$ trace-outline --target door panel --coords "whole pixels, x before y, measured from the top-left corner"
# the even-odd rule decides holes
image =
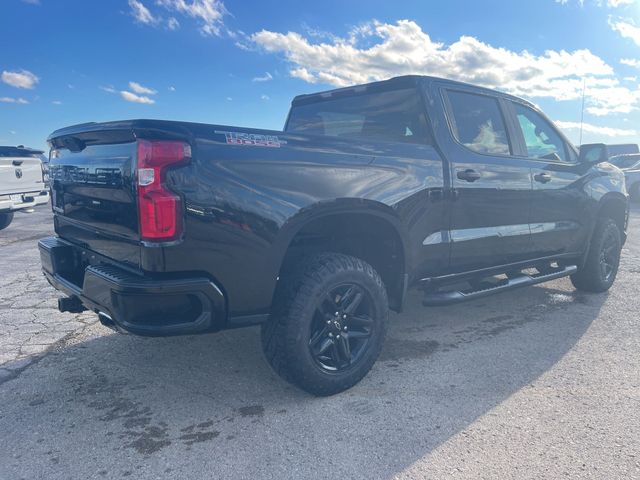
[[[512,135],[511,128],[506,121],[498,98],[474,93],[447,90],[445,98],[449,118],[452,141],[447,143],[447,155],[452,164],[451,169],[452,186],[454,194],[450,206],[450,228],[447,233],[450,244],[450,272],[460,272],[515,262],[528,258],[530,244],[529,213],[532,191],[532,177],[529,160],[512,157],[512,147],[509,139]]]
[[[512,102],[513,112],[523,148],[523,154],[532,159],[533,189],[530,219],[532,238],[531,255],[536,257],[549,256],[565,253],[577,253],[581,251],[588,233],[587,221],[590,217],[588,213],[589,194],[585,190],[585,179],[577,162],[577,156],[568,143],[548,119],[528,105]]]
[[[590,218],[588,193],[584,190],[585,180],[575,167],[567,165],[541,164],[534,171],[534,176],[544,173],[548,174],[549,180],[545,182],[534,181],[533,195],[530,221],[532,233],[532,255],[539,257],[565,253],[577,253],[581,252],[588,234],[588,226],[587,222]]]
[[[485,158],[470,162],[455,162],[454,167],[456,174],[452,182],[457,196],[451,205],[450,215],[451,267],[452,271],[464,271],[515,262],[527,259],[530,241],[530,230],[528,221],[531,198],[531,174],[527,162],[510,164],[504,158],[496,159]],[[472,169],[481,173],[481,178],[471,183],[457,178],[457,172]]]

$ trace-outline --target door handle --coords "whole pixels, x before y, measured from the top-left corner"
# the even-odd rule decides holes
[[[467,170],[457,172],[457,178],[461,180],[464,180],[468,182],[473,182],[477,180],[481,177],[481,174],[472,169],[465,169]]]
[[[547,173],[541,173],[534,175],[534,180],[540,183],[547,183],[551,181],[552,177]]]
[[[22,165],[23,161],[24,160],[13,160],[12,162],[13,166],[18,166]]]

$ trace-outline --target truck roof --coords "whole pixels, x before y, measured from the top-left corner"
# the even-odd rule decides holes
[[[471,88],[493,94],[498,93],[503,96],[520,101],[535,107],[532,103],[525,100],[519,97],[505,93],[501,91],[455,80],[432,76],[418,75],[403,75],[380,81],[357,85],[296,96],[292,101],[292,106],[313,103],[345,95],[350,95],[355,93],[372,92],[415,87],[423,83],[436,81],[440,83],[450,84],[453,87],[458,86],[467,88]]]

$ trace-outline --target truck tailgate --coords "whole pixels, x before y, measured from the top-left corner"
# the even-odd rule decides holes
[[[129,132],[130,138],[118,139],[119,143],[109,143],[109,139],[104,139],[105,144],[97,141],[98,134],[94,133],[90,144],[66,148],[54,148],[51,155],[50,166],[51,189],[56,231],[59,236],[107,257],[138,267],[140,260],[139,232],[135,185],[135,165],[136,143]],[[79,140],[74,139],[76,146]]]
[[[39,192],[45,189],[43,179],[41,163],[40,159],[32,157],[0,157],[0,195],[7,195],[23,193]]]

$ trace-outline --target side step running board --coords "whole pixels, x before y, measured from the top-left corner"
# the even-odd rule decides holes
[[[555,270],[549,273],[532,275],[522,273],[507,279],[498,284],[477,290],[434,292],[425,294],[423,301],[423,306],[441,306],[476,299],[504,291],[545,282],[574,274],[577,270],[577,266],[569,265]]]

